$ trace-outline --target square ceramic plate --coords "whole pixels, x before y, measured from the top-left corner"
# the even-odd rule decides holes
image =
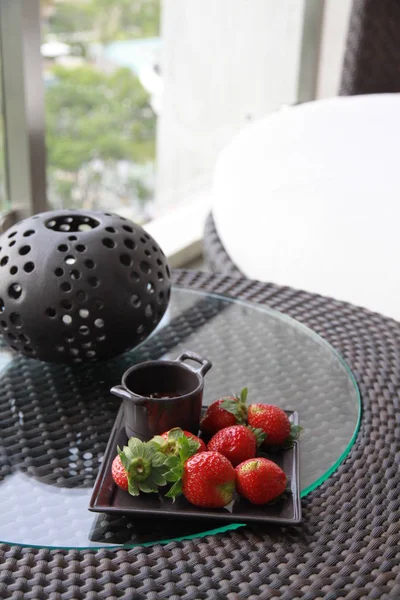
[[[204,509],[193,506],[181,495],[175,502],[158,494],[142,494],[138,497],[134,497],[121,490],[115,485],[111,475],[111,468],[112,462],[117,453],[117,445],[121,447],[127,442],[123,419],[123,408],[122,404],[113,427],[89,505],[89,511],[136,516],[161,517],[172,519],[216,519],[220,521],[248,523],[253,522],[283,524],[295,524],[301,522],[301,509],[299,479],[299,441],[295,442],[292,448],[268,454],[263,454],[278,464],[286,474],[288,481],[288,490],[283,497],[277,502],[261,506],[253,505],[246,500],[238,498],[222,509]],[[298,425],[298,414],[293,411],[286,411],[292,424]]]

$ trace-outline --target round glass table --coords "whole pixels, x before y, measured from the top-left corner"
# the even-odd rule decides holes
[[[144,545],[201,536],[242,526],[236,523],[216,528],[213,522],[208,528],[204,522],[157,519],[134,519],[123,516],[97,515],[87,511],[91,493],[113,423],[119,408],[119,401],[108,392],[114,384],[119,383],[123,372],[131,365],[145,360],[176,357],[184,350],[192,350],[212,361],[213,367],[206,377],[204,404],[248,386],[250,402],[267,402],[298,411],[303,430],[300,443],[300,468],[301,496],[305,496],[330,476],[347,455],[356,437],[360,422],[361,406],[357,385],[346,363],[332,347],[311,330],[282,314],[259,305],[241,302],[220,296],[174,287],[168,310],[155,332],[139,347],[115,359],[103,363],[72,366],[47,364],[11,353],[4,345],[0,349],[0,419],[1,435],[0,458],[0,541],[20,545],[65,548],[87,548]]]

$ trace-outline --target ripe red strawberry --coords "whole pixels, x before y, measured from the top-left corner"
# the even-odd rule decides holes
[[[118,454],[114,459],[112,463],[112,477],[117,486],[124,491],[128,491],[128,478],[126,470],[122,464],[121,459]]]
[[[207,409],[205,414],[200,423],[200,429],[206,434],[211,436],[221,429],[237,424],[241,424],[245,422],[247,414],[247,410],[246,403],[248,390],[245,388],[241,391],[240,396],[230,396],[222,398],[212,403]]]
[[[182,491],[187,500],[196,506],[208,508],[218,508],[223,507],[232,501],[235,489],[235,481],[236,477],[235,470],[227,458],[217,452],[208,452],[208,451],[194,455],[185,462],[182,483]]]
[[[208,444],[208,450],[219,452],[227,458],[235,466],[248,459],[256,456],[257,446],[263,442],[265,435],[261,429],[252,430],[244,425],[236,425],[222,429],[213,436]]]
[[[237,491],[252,503],[259,505],[267,503],[278,497],[285,491],[286,485],[286,476],[280,467],[270,460],[263,458],[254,458],[245,461],[236,467],[237,481]]]
[[[259,403],[248,406],[248,424],[252,427],[261,429],[265,432],[266,436],[264,444],[269,446],[282,445],[288,440],[291,432],[291,425],[288,417],[284,411],[277,406]]]
[[[206,451],[207,449],[205,442],[201,439],[195,435],[188,431],[183,430],[183,434],[188,438],[199,444],[199,449],[198,447],[197,453]],[[169,439],[169,431],[165,431],[167,432],[162,433],[160,437],[167,441],[168,441],[169,449],[170,450],[166,451],[162,448],[160,449],[167,454],[176,454],[177,441]]]

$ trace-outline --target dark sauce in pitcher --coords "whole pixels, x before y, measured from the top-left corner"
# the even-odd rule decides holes
[[[156,392],[148,395],[149,398],[154,399],[166,399],[175,398],[183,395],[181,394],[183,393],[175,392],[172,393],[168,392],[164,393],[162,392]]]

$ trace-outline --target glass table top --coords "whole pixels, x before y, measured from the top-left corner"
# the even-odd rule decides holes
[[[204,397],[205,404],[245,386],[249,388],[249,402],[267,402],[298,411],[303,430],[300,445],[300,472],[302,497],[313,490],[332,474],[349,452],[358,431],[361,407],[357,385],[347,365],[331,346],[310,330],[288,317],[262,306],[235,301],[221,296],[175,288],[166,314],[155,332],[139,347],[115,359],[97,364],[71,366],[47,364],[11,353],[5,346],[0,346],[0,541],[21,545],[72,548],[91,548],[143,544],[195,537],[216,531],[238,528],[238,524],[219,527],[219,523],[194,522],[138,519],[91,513],[87,509],[98,470],[119,405],[118,400],[108,392],[129,366],[146,359],[175,358],[185,349],[195,351],[213,362],[213,367],[206,377]]]

